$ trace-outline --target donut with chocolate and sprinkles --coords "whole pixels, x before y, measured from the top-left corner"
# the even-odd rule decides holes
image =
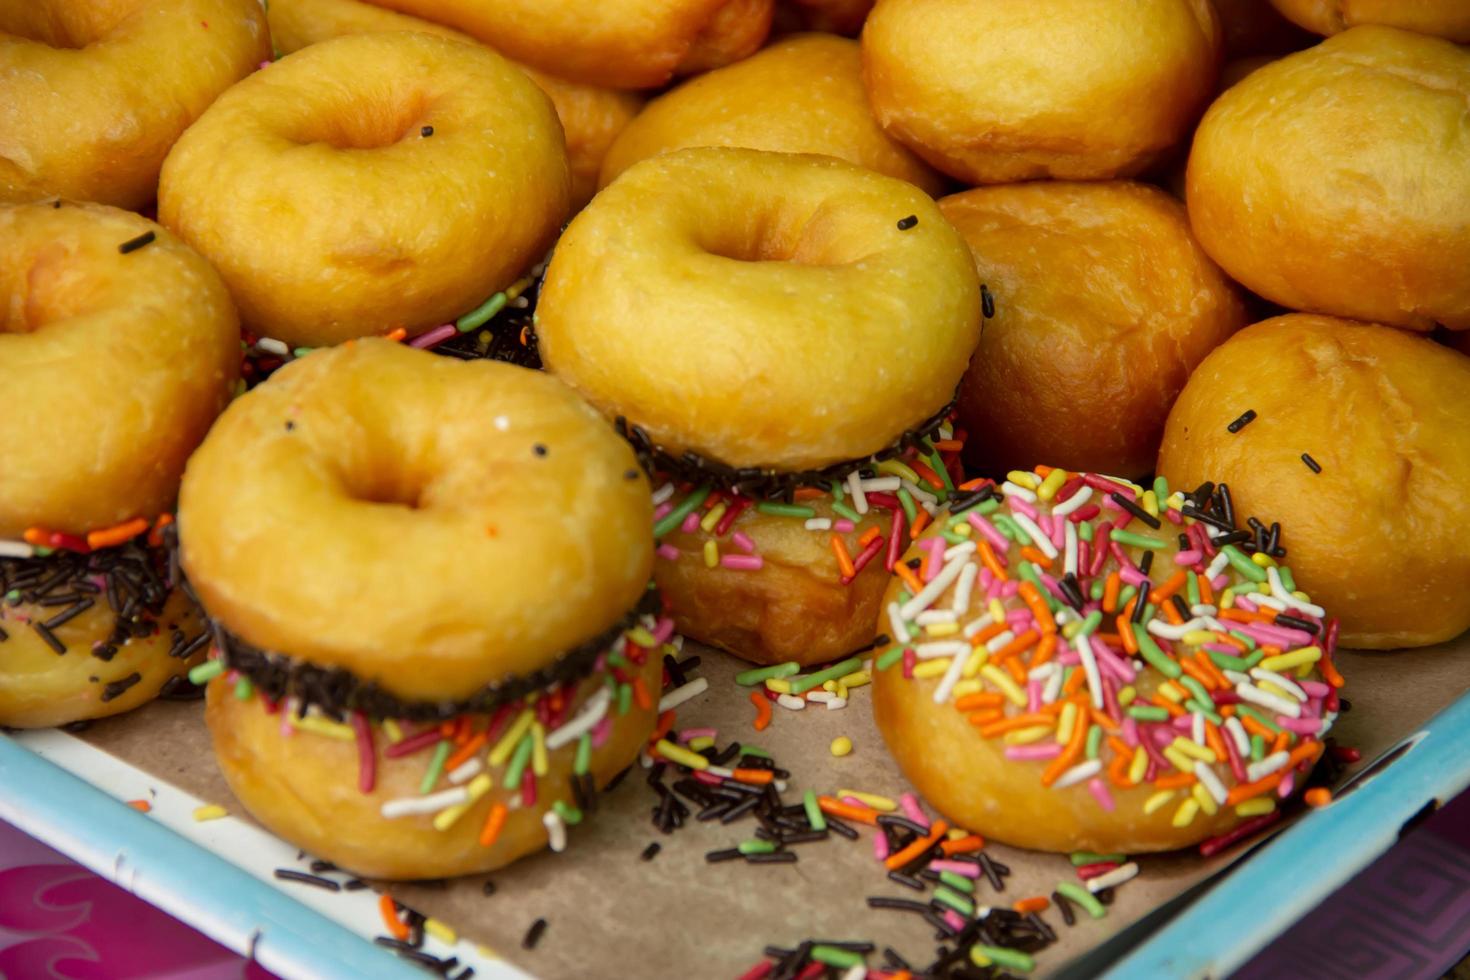
[[[379,339],[366,339],[300,358],[233,403],[191,461],[180,497],[181,561],[214,623],[214,652],[190,677],[207,686],[206,715],[219,765],[236,796],[254,816],[281,836],[355,874],[388,879],[432,878],[489,871],[543,847],[560,850],[606,786],[633,760],[653,727],[672,624],[649,585],[652,553],[650,487],[629,445],[571,390],[545,374],[490,361],[438,357]]]
[[[1277,810],[1303,784],[1339,711],[1342,678],[1333,665],[1338,622],[1297,587],[1289,567],[1272,555],[1272,538],[1234,530],[1227,487],[1207,483],[1191,491],[1170,488],[1161,477],[1148,488],[1113,477],[1043,467],[1013,473],[985,499],[949,509],[910,551],[923,562],[916,573],[902,563],[887,592],[883,625],[896,641],[875,657],[873,700],[876,721],[899,765],[923,796],[953,821],[1007,844],[1043,850],[1138,853],[1179,848],[1230,832]]]

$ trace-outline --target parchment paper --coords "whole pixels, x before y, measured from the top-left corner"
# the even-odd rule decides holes
[[[782,865],[706,864],[703,854],[754,836],[755,821],[692,823],[666,837],[653,828],[649,813],[657,798],[637,766],[613,794],[603,797],[596,817],[575,829],[564,854],[543,853],[495,873],[496,894],[486,897],[482,875],[436,885],[393,884],[395,898],[441,920],[542,977],[734,977],[759,960],[765,943],[790,947],[805,939],[866,940],[892,946],[918,967],[929,963],[936,945],[931,930],[917,914],[868,909],[865,895],[919,896],[887,880],[872,854],[871,831],[863,827],[858,842],[839,838],[798,846],[799,863]],[[894,796],[908,788],[873,725],[867,689],[856,689],[849,708],[833,712],[814,706],[797,713],[775,708],[775,720],[763,734],[752,730],[753,707],[732,678],[744,665],[725,655],[689,644],[685,653],[699,652],[711,689],[678,711],[678,727],[718,727],[722,745],[732,738],[767,749],[793,774],[787,802],[799,802],[801,790],[857,789]],[[1470,689],[1469,634],[1441,647],[1388,654],[1338,653],[1352,707],[1332,730],[1339,743],[1362,749],[1362,766]],[[82,738],[196,795],[243,814],[215,767],[200,703],[162,703],[91,727]],[[1242,855],[1241,847],[1207,861],[1190,852],[1141,858],[1142,875],[1120,888],[1106,918],[1066,928],[1055,909],[1044,914],[1060,941],[1038,955],[1038,973],[1052,971]],[[1004,894],[995,896],[981,878],[976,899],[997,906],[1031,895],[1050,894],[1059,880],[1075,880],[1065,856],[1020,851],[991,842],[988,853],[1014,870]],[[549,925],[534,951],[521,949],[522,936],[538,916]],[[850,756],[835,759],[827,746],[838,735],[849,735],[856,747]],[[663,848],[651,862],[640,861],[640,852],[653,840]]]

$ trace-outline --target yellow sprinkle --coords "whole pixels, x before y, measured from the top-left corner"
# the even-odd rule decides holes
[[[846,684],[841,680],[836,682],[834,693],[839,697],[845,700],[848,698],[848,693]]]
[[[521,739],[529,729],[531,724],[535,719],[534,711],[530,709],[525,709],[492,749],[488,757],[488,761],[491,766],[497,766],[504,765]]]
[[[914,470],[898,460],[890,459],[877,464],[876,469],[879,473],[898,476],[903,479],[907,479],[911,482],[920,483],[920,478]]]
[[[707,567],[712,568],[716,567],[719,563],[719,552],[717,542],[713,539],[709,539],[705,541],[703,548],[703,558]]]
[[[1217,813],[1218,807],[1213,798],[1202,784],[1196,783],[1192,788],[1191,795],[1203,812],[1208,816],[1212,816]]]
[[[487,946],[481,944],[476,946],[477,953],[483,957],[493,959],[500,959],[501,957],[494,950]]]
[[[1300,590],[1295,591],[1290,593],[1293,597],[1303,602],[1311,603],[1310,595]]]
[[[993,598],[988,601],[987,611],[992,623],[1001,623],[1006,622],[1006,610],[998,598]]]
[[[533,740],[532,747],[532,771],[538,778],[545,777],[549,771],[548,755],[545,739],[545,729],[541,722],[535,720],[531,727]]]
[[[1262,690],[1278,696],[1289,701],[1296,701],[1295,697],[1280,686],[1270,681],[1257,679],[1256,686]]]
[[[1171,745],[1163,749],[1161,754],[1178,770],[1184,772],[1193,772],[1193,759],[1181,753]]]
[[[952,533],[964,538],[969,538],[972,533],[972,526],[966,522],[957,526],[952,529]]]
[[[1185,501],[1182,493],[1176,490],[1170,494],[1166,502],[1169,509],[1182,510]]]
[[[950,623],[933,623],[925,627],[925,631],[927,635],[936,637],[957,634],[960,630],[960,625],[954,621]]]
[[[1176,685],[1171,680],[1162,684],[1158,688],[1158,693],[1174,703],[1178,703],[1185,699],[1185,693]]]
[[[1252,561],[1263,568],[1268,567],[1273,567],[1277,564],[1271,557],[1263,552],[1256,552],[1251,555]]]
[[[1006,745],[1030,744],[1041,740],[1051,735],[1054,730],[1051,726],[1039,725],[1008,732],[1004,735],[1003,740]]]
[[[1144,510],[1152,516],[1158,517],[1159,509],[1156,495],[1152,489],[1148,489],[1142,494],[1140,502]]]
[[[1219,640],[1219,635],[1213,631],[1207,630],[1193,630],[1185,633],[1182,638],[1184,643],[1192,645],[1198,645],[1206,643],[1215,642]]]
[[[1131,685],[1127,685],[1120,689],[1117,694],[1117,698],[1120,706],[1126,707],[1132,703],[1137,697],[1137,690]]]
[[[837,682],[834,680],[828,680],[822,683],[822,688],[828,692],[835,693],[837,689]]]
[[[1311,646],[1275,656],[1264,658],[1259,664],[1262,668],[1277,672],[1281,672],[1288,669],[1312,664],[1320,660],[1322,652],[1318,646]]]
[[[1072,640],[1082,627],[1082,622],[1074,619],[1067,622],[1062,628],[1061,632],[1064,638],[1068,640]]]
[[[490,789],[493,781],[489,774],[481,773],[472,780],[466,787],[468,795],[464,802],[447,807],[435,815],[432,822],[435,830],[446,831]]]
[[[709,510],[699,522],[700,528],[707,533],[711,533],[719,522],[728,509],[726,504],[722,502]]]
[[[655,645],[655,639],[652,633],[642,626],[637,626],[627,631],[626,636],[634,643],[642,647],[651,648]]]
[[[982,968],[988,967],[992,965],[992,960],[977,946],[971,946],[969,957],[972,963],[976,966]]]
[[[954,687],[953,694],[956,699],[974,693],[979,693],[983,691],[983,682],[977,678],[972,679],[964,679],[957,682]],[[965,669],[968,670],[971,663],[967,662]],[[976,670],[978,673],[978,665]]]
[[[851,797],[858,800],[873,809],[883,812],[892,812],[898,810],[898,804],[892,799],[878,795],[850,789],[839,789],[836,794],[837,798]]]
[[[1235,593],[1233,588],[1228,588],[1221,594],[1220,601],[1220,606],[1221,610],[1233,608],[1234,604]]]
[[[532,277],[528,276],[518,280],[505,290],[505,295],[508,302],[512,301],[520,296],[521,294],[533,281]]]
[[[1006,473],[1006,479],[1015,484],[1029,490],[1036,490],[1040,482],[1037,476],[1031,472],[1014,470]]]
[[[767,689],[779,694],[789,694],[791,691],[791,686],[789,680],[783,679],[772,678],[765,681],[765,685]]]
[[[961,672],[963,678],[970,679],[977,678],[981,670],[988,662],[989,652],[984,646],[974,648],[968,656],[965,664]]]
[[[430,917],[423,922],[423,931],[449,945],[455,944],[458,938],[457,933],[453,929],[437,919]]]
[[[1135,749],[1127,774],[1129,780],[1134,783],[1140,783],[1146,773],[1149,759],[1145,750],[1140,746]]]
[[[1179,828],[1189,826],[1195,818],[1199,810],[1199,803],[1192,796],[1184,800],[1177,809],[1171,821],[1174,827]]]
[[[916,665],[913,671],[914,677],[929,678],[941,676],[946,672],[951,662],[951,658],[945,657],[922,662]]]
[[[700,736],[690,740],[688,746],[692,751],[699,752],[714,745],[715,739],[708,736]]]
[[[1038,497],[1045,502],[1053,499],[1058,491],[1068,478],[1068,472],[1060,468],[1054,468],[1041,483],[1037,489]]]
[[[1009,675],[994,665],[988,664],[981,668],[982,676],[996,687],[1014,704],[1019,707],[1024,707],[1028,704],[1025,694]]]
[[[1295,668],[1296,677],[1304,679],[1310,677],[1314,670],[1314,663],[1307,663]]]
[[[696,770],[706,769],[710,764],[708,759],[704,756],[675,745],[666,739],[661,739],[655,744],[659,755],[668,760]]]
[[[1061,710],[1059,721],[1056,730],[1056,741],[1064,746],[1070,742],[1077,718],[1077,707],[1074,702],[1068,701]]]
[[[853,744],[851,740],[848,736],[840,736],[832,740],[830,747],[830,752],[835,757],[844,757],[850,754],[853,750]]]
[[[1191,740],[1180,736],[1175,739],[1171,746],[1180,753],[1191,758],[1208,763],[1214,763],[1216,759],[1213,751],[1207,747],[1199,745]]]
[[[192,815],[193,819],[197,822],[203,822],[222,818],[228,816],[228,812],[223,806],[210,804],[198,807],[193,810]]]
[[[1176,795],[1177,791],[1173,790],[1161,790],[1151,795],[1144,803],[1143,809],[1146,814],[1152,814],[1170,802]]]
[[[946,832],[946,838],[950,840],[958,840],[970,836],[970,832],[964,828],[952,827]]]
[[[402,740],[404,736],[400,726],[394,719],[385,719],[383,722],[384,729],[389,738],[390,742],[397,742]]]
[[[1252,817],[1264,815],[1273,812],[1276,808],[1276,802],[1268,796],[1259,796],[1236,805],[1235,810],[1236,814],[1241,817]]]
[[[292,724],[296,729],[331,738],[341,741],[355,741],[355,733],[351,727],[316,716],[309,716],[298,718],[293,713],[289,716]]]
[[[864,686],[871,683],[871,676],[866,670],[860,670],[841,678],[841,685],[847,688],[852,688]]]

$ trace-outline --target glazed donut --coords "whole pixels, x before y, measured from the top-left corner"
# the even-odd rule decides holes
[[[164,164],[159,197],[160,220],[212,261],[230,288],[248,331],[311,348],[403,328],[411,337],[454,319],[514,281],[545,252],[569,211],[569,174],[560,127],[545,95],[516,67],[484,47],[416,33],[382,33],[341,37],[305,48],[259,72],[222,96],[179,141]]]
[[[1191,372],[1210,351],[1247,323],[1246,310],[1235,288],[1193,240],[1184,206],[1159,189],[1133,182],[1038,182],[976,189],[941,199],[940,210],[967,240],[994,307],[962,387],[959,418],[971,435],[965,446],[972,473],[996,477],[1044,456],[1067,468],[1139,476],[1152,471],[1168,410]]]
[[[264,14],[256,0],[172,0],[168,3],[103,0],[0,0],[0,202],[27,202],[54,195],[138,209],[154,201],[162,161],[180,135],[218,95],[271,56]],[[175,56],[187,49],[189,58]]]
[[[1470,478],[1470,360],[1431,341],[1384,327],[1309,315],[1286,315],[1251,326],[1212,353],[1191,377],[1170,414],[1158,460],[1159,473],[1187,482],[1205,471],[1230,485],[1241,513],[1271,514],[1303,535],[1282,537],[1300,584],[1341,616],[1343,644],[1378,649],[1427,645],[1449,639],[1470,628],[1470,552],[1462,539],[1470,518],[1465,488]]]
[[[1183,848],[1270,813],[1304,781],[1336,716],[1341,678],[1331,664],[1337,626],[1265,551],[1249,553],[1251,531],[1234,531],[1229,491],[1209,483],[1185,494],[1157,479],[1150,489],[1095,475],[1038,467],[956,503],[912,549],[887,591],[883,628],[895,641],[875,657],[873,704],[877,725],[905,774],[923,796],[953,822],[993,840],[1036,850],[1140,853]],[[953,546],[940,531],[968,539]]]
[[[1465,103],[1470,94],[1470,52],[1443,40],[1385,27],[1360,27],[1258,69],[1222,94],[1201,121],[1189,156],[1186,184],[1190,220],[1201,245],[1234,279],[1265,298],[1286,307],[1424,330],[1438,322],[1457,330],[1470,325],[1470,165],[1470,132],[1464,125]]]
[[[287,365],[228,409],[188,465],[179,507],[182,564],[223,638],[222,657],[201,674],[232,671],[263,697],[249,700],[229,674],[214,683],[208,715],[222,770],[244,806],[279,834],[357,873],[393,878],[430,877],[490,870],[546,842],[545,812],[569,799],[567,769],[579,747],[555,735],[584,708],[608,714],[590,742],[592,782],[604,783],[632,759],[652,724],[661,659],[655,650],[673,628],[646,618],[651,557],[649,485],[628,446],[565,386],[543,374],[492,362],[460,362],[372,338],[311,355]],[[436,831],[433,818],[447,803],[400,818],[388,801],[415,795],[433,756],[392,749],[410,722],[433,724],[409,736],[430,747],[444,721],[484,734],[488,742],[515,735],[505,752],[491,752],[485,786],[455,777],[442,790],[474,786],[475,802],[450,835]],[[489,812],[520,789],[526,750],[508,758],[524,736],[536,743],[535,777],[494,848],[478,843]],[[383,751],[363,755],[359,781],[341,776],[368,741]],[[282,724],[326,737],[282,738]],[[481,755],[460,745],[452,769]],[[357,728],[363,746],[331,744]],[[631,628],[644,642],[637,651],[619,638]],[[284,698],[297,722],[273,717]],[[449,581],[476,583],[472,591],[445,586]]]
[[[600,183],[604,186],[638,160],[674,149],[695,146],[735,146],[784,152],[826,154],[914,184],[932,195],[943,189],[944,179],[879,128],[871,113],[862,85],[859,45],[855,41],[824,34],[804,34],[780,40],[747,60],[700,76],[653,100],[616,140],[602,163]]]
[[[186,459],[230,397],[239,367],[239,328],[225,288],[208,264],[162,228],[134,214],[105,206],[55,203],[0,206],[0,726],[43,727],[122,712],[147,701],[202,653],[199,620],[182,594],[172,593],[165,530]]]
[[[628,89],[661,87],[675,76],[721,67],[753,54],[765,40],[770,26],[774,0],[623,0],[614,6],[595,0],[563,0],[551,5],[538,0],[371,0],[375,5],[450,26],[494,46],[508,57],[567,79],[591,85]]]
[[[1140,174],[1182,142],[1213,93],[1222,47],[1218,17],[1208,0],[1149,0],[1121,5],[1111,0],[1066,0],[1049,3],[1045,17],[1038,17],[1032,0],[880,0],[864,25],[862,44],[865,84],[875,114],[885,130],[943,172],[969,183],[1006,183],[1036,178],[1099,179]]]
[[[729,148],[694,148],[653,157],[629,168],[572,222],[554,254],[539,300],[537,336],[545,365],[624,426],[660,480],[655,534],[662,539],[655,573],[683,633],[754,660],[817,663],[870,641],[888,539],[906,532],[889,524],[902,499],[907,528],[953,488],[957,443],[947,425],[948,403],[977,339],[980,310],[974,268],[963,241],[917,187],[833,159]]]
[[[1279,11],[1295,23],[1320,35],[1333,35],[1355,26],[1375,24],[1396,27],[1445,38],[1460,43],[1470,43],[1470,7],[1461,0],[1340,0],[1270,0]]]
[[[599,167],[614,139],[641,108],[644,100],[636,94],[570,82],[523,65],[517,65],[550,97],[564,131],[572,182],[572,207],[579,210],[596,191]],[[286,53],[341,35],[395,31],[419,31],[471,43],[475,40],[457,30],[376,7],[362,0],[274,0],[268,11],[272,38],[279,50]]]

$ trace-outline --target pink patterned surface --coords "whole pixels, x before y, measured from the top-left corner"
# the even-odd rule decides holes
[[[272,980],[271,974],[7,824],[0,821],[0,979],[23,980]]]

